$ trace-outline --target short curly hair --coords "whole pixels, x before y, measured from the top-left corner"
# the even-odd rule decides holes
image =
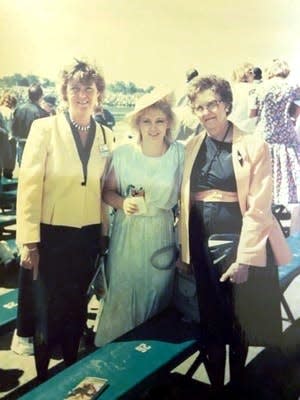
[[[188,86],[187,93],[188,98],[190,102],[192,108],[198,94],[206,90],[212,90],[227,106],[228,112],[227,110],[227,115],[231,113],[232,107],[233,97],[231,88],[230,83],[226,80],[215,75],[209,75],[205,76],[201,76],[194,78]]]
[[[288,64],[285,60],[277,59],[273,59],[269,66],[267,66],[266,71],[266,75],[268,80],[274,77],[279,77],[286,78],[290,73],[290,68]]]
[[[75,59],[75,63],[68,68],[62,71],[62,77],[61,92],[63,100],[66,101],[68,100],[67,95],[67,87],[68,83],[72,80],[77,80],[81,83],[86,84],[95,83],[96,87],[99,92],[98,100],[100,104],[103,100],[105,88],[105,81],[102,73],[98,67],[87,62]]]
[[[0,101],[0,106],[5,106],[11,109],[13,109],[16,107],[17,103],[17,99],[15,95],[9,92],[5,92],[1,98]]]

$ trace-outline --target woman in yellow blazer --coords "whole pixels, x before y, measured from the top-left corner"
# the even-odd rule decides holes
[[[57,343],[61,344],[65,364],[69,365],[76,360],[79,343],[86,320],[86,292],[94,272],[94,263],[100,243],[100,224],[102,219],[101,204],[101,178],[104,172],[111,142],[110,131],[95,123],[92,116],[95,105],[102,100],[105,84],[104,80],[97,68],[87,63],[76,60],[70,69],[63,71],[61,91],[63,99],[67,102],[68,107],[65,112],[33,122],[26,144],[19,177],[17,205],[17,241],[21,248],[21,268],[32,272],[34,291],[34,349],[37,374],[40,380],[46,380],[52,345]]]
[[[271,163],[267,144],[258,138],[242,132],[227,119],[232,107],[232,92],[229,84],[226,80],[213,76],[197,77],[189,84],[188,95],[193,110],[204,127],[204,131],[187,143],[181,197],[180,231],[181,253],[181,261],[193,265],[197,285],[202,335],[207,351],[207,369],[213,387],[218,393],[223,389],[226,352],[225,345],[230,344],[229,356],[231,380],[235,387],[240,386],[249,344],[264,345],[259,333],[269,321],[275,336],[281,332],[279,285],[276,264],[284,264],[290,260],[290,253],[278,223],[271,213],[272,190]],[[239,235],[239,242],[233,259],[226,265],[219,263],[214,265],[208,245],[209,235],[231,233]],[[269,293],[260,293],[260,283],[268,283]],[[254,282],[259,282],[256,290]],[[255,304],[259,304],[258,309],[254,309]]]

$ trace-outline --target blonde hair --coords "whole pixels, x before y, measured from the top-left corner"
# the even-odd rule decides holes
[[[232,80],[235,82],[248,82],[248,80],[249,74],[253,74],[253,71],[254,65],[250,63],[246,62],[236,68],[233,72],[232,76]]]
[[[289,75],[290,71],[289,65],[286,61],[279,59],[274,59],[271,64],[267,67],[265,71],[267,79],[270,79],[274,77],[280,77],[285,78]]]
[[[176,117],[168,101],[164,100],[161,100],[156,102],[148,107],[143,109],[132,116],[129,122],[133,130],[138,133],[139,137],[139,141],[141,141],[141,135],[139,129],[139,125],[141,118],[144,114],[146,112],[151,109],[155,109],[159,110],[165,114],[169,123],[169,127],[166,132],[166,139],[168,143],[174,142],[173,141],[173,136],[172,134],[175,128],[176,124]]]

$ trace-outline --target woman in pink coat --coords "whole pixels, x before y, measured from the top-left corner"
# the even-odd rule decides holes
[[[269,339],[279,340],[281,333],[280,296],[277,270],[276,265],[288,262],[290,258],[290,253],[280,228],[271,211],[272,191],[271,165],[268,147],[263,140],[241,131],[227,119],[232,107],[232,93],[229,83],[225,80],[212,75],[194,79],[187,90],[192,109],[204,127],[204,131],[187,143],[181,197],[180,237],[181,241],[181,262],[193,265],[196,280],[200,313],[201,339],[207,350],[207,371],[214,390],[219,393],[223,390],[226,352],[225,344],[229,344],[229,355],[231,382],[235,388],[242,387],[243,371],[247,355],[248,345],[267,345]],[[211,234],[238,234],[238,244],[232,257],[224,262],[215,263],[207,243]]]

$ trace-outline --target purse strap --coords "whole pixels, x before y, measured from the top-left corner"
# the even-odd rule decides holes
[[[178,256],[178,250],[175,244],[173,244],[161,248],[161,249],[155,251],[152,255],[150,259],[150,261],[153,267],[160,270],[166,270],[175,267],[175,261],[177,260]],[[172,250],[172,258],[170,262],[166,265],[162,266],[155,262],[155,258],[165,253],[166,252],[171,252]]]
[[[212,257],[214,265],[220,262],[230,258],[236,253],[238,244],[239,243],[240,235],[231,233],[225,233],[223,234],[214,234],[209,237],[209,241],[218,241],[224,243],[220,243],[213,245],[209,246],[209,251]]]
[[[201,175],[203,177],[207,176],[215,160],[219,155],[221,151],[221,146],[217,146],[217,149],[214,154],[210,161],[210,163],[202,168]],[[228,126],[225,133],[223,138],[221,142],[219,143],[224,143],[225,140],[229,133],[232,124],[229,120],[228,122]],[[206,132],[205,140],[207,136],[208,136]]]

